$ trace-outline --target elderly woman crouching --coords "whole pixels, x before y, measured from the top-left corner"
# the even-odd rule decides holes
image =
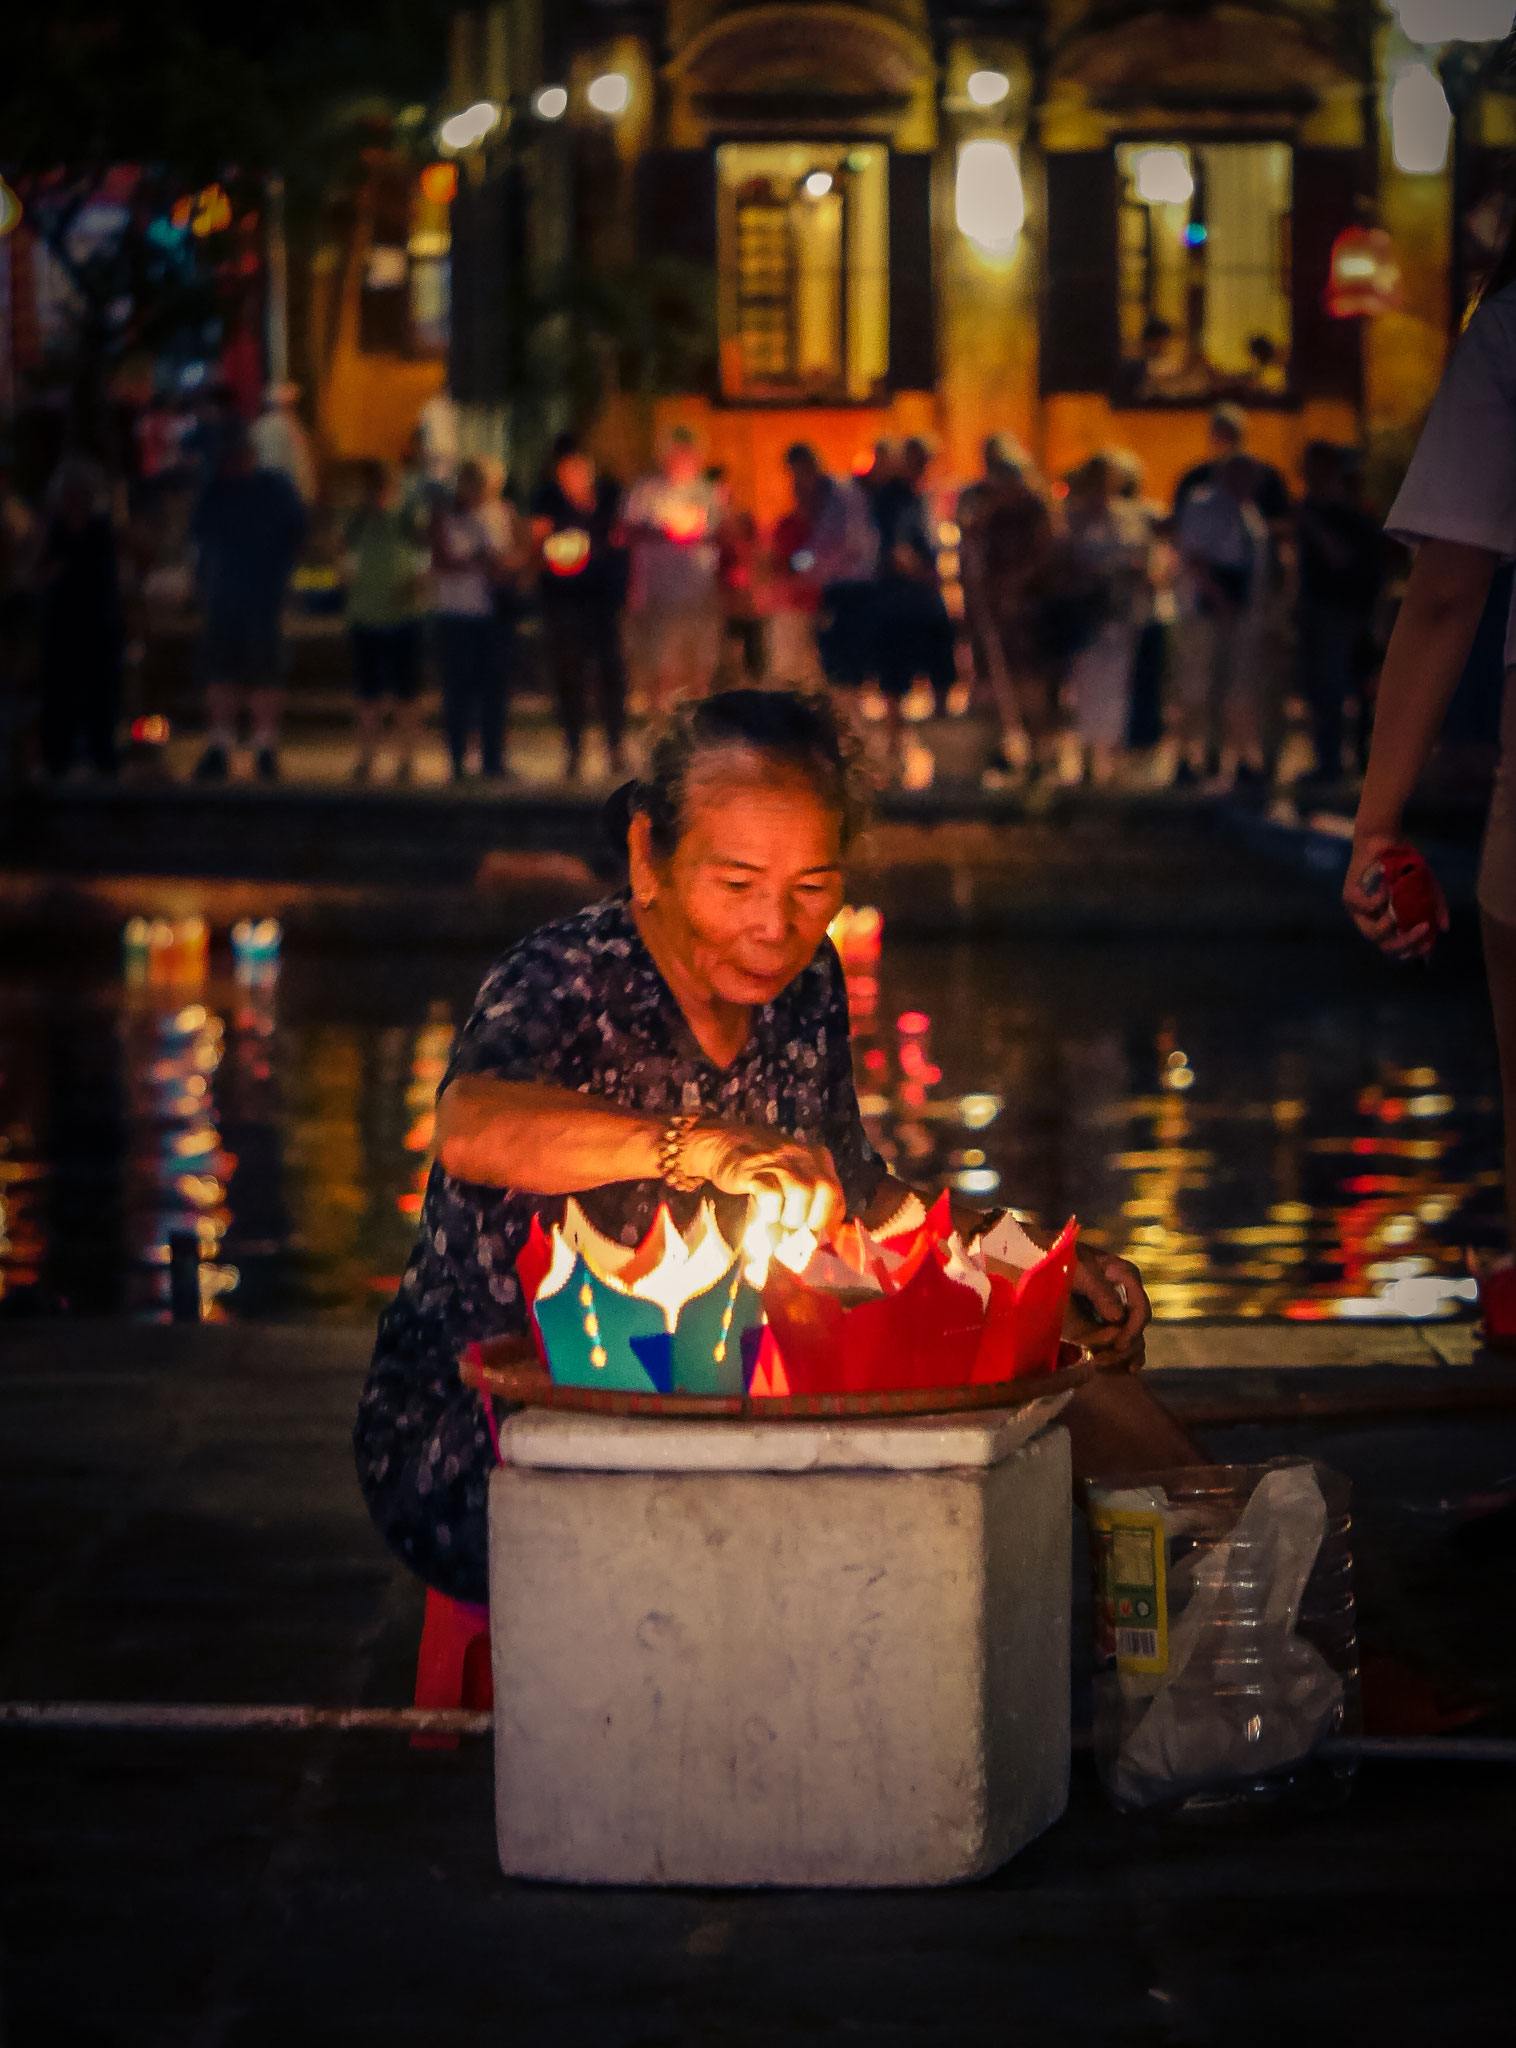
[[[558,1217],[571,1194],[606,1234],[636,1244],[666,1201],[682,1226],[709,1195],[734,1242],[748,1196],[777,1189],[789,1224],[824,1232],[848,1216],[881,1227],[909,1197],[868,1143],[856,1104],[842,964],[825,933],[842,900],[843,856],[862,812],[852,750],[827,703],[794,694],[736,690],[680,709],[655,745],[647,778],[629,793],[630,890],[535,932],[494,967],[455,1046],[438,1101],[437,1146],[416,1247],[395,1299],[384,1314],[354,1433],[360,1481],[377,1525],[394,1548],[429,1584],[465,1601],[486,1599],[486,1493],[495,1452],[481,1398],[461,1385],[456,1360],[470,1341],[525,1329],[528,1315],[514,1267],[535,1213]],[[1105,1372],[1067,1410],[1079,1469],[1149,1468],[1193,1457],[1186,1439],[1131,1376],[1150,1311],[1135,1267],[1082,1249],[1076,1286],[1100,1324],[1090,1342]],[[959,1224],[971,1236],[991,1219],[966,1209]]]

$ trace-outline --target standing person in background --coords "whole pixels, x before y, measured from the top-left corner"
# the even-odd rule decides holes
[[[1277,468],[1247,451],[1247,415],[1241,407],[1230,402],[1215,406],[1209,421],[1210,455],[1181,476],[1175,493],[1173,516],[1178,521],[1193,491],[1218,482],[1226,465],[1240,457],[1248,461],[1248,495],[1272,535],[1284,535],[1291,508],[1289,490]]]
[[[1250,337],[1248,344],[1249,368],[1244,378],[1250,391],[1267,396],[1282,396],[1287,392],[1289,383],[1287,367],[1282,359],[1277,345],[1271,337],[1260,333]]]
[[[359,748],[353,779],[366,782],[373,772],[375,752],[385,733],[385,698],[393,700],[391,730],[396,752],[395,781],[410,782],[420,730],[420,692],[428,529],[427,509],[416,497],[404,495],[394,472],[382,461],[363,464],[363,500],[348,522],[346,540],[349,559],[348,613],[359,726]]]
[[[477,460],[460,464],[453,493],[433,506],[430,529],[435,651],[441,678],[444,728],[455,783],[466,777],[469,746],[476,731],[480,742],[481,773],[489,780],[503,780],[507,682],[495,609],[496,585],[521,564],[507,553],[506,534],[489,501],[486,474]]]
[[[117,552],[104,474],[88,459],[70,455],[61,462],[48,491],[47,519],[35,570],[40,600],[41,648],[41,741],[44,767],[50,775],[62,777],[83,757],[101,776],[114,777],[118,765],[116,731],[120,708],[124,636]]]
[[[1493,269],[1443,380],[1385,530],[1418,549],[1380,676],[1371,749],[1355,823],[1344,901],[1361,932],[1393,958],[1410,959],[1429,953],[1437,935],[1434,924],[1399,928],[1389,906],[1381,857],[1403,838],[1404,814],[1466,663],[1498,566],[1516,557],[1516,238],[1514,233]],[[1500,749],[1477,885],[1483,946],[1499,1052],[1503,1099],[1508,1247],[1516,1246],[1516,615],[1514,611],[1507,630]],[[1516,1344],[1516,1269],[1507,1258],[1480,1280],[1486,1340],[1507,1349]]]
[[[222,382],[199,390],[193,401],[191,422],[181,444],[185,459],[192,469],[194,481],[203,489],[218,476],[228,443],[246,435],[247,429],[238,412],[235,394]]]
[[[717,581],[723,622],[723,641],[717,679],[718,688],[739,687],[758,680],[763,675],[763,631],[755,600],[754,575],[758,552],[758,526],[751,511],[735,502],[726,468],[712,464],[704,472],[719,504]]]
[[[619,778],[625,770],[626,677],[621,645],[621,624],[627,584],[627,558],[621,530],[621,491],[613,478],[601,475],[572,433],[559,433],[553,444],[551,469],[530,499],[531,534],[539,567],[540,612],[566,749],[565,774],[570,781],[580,776],[583,734],[592,703],[602,725],[611,773]]]
[[[947,716],[948,697],[956,678],[953,629],[939,587],[934,526],[924,484],[932,453],[925,441],[915,437],[902,444],[897,471],[883,481],[872,497],[872,510],[880,538],[877,603],[878,681],[890,708],[892,749],[899,749],[901,703],[919,675],[931,684],[937,716]]]
[[[1127,743],[1133,749],[1147,750],[1157,747],[1162,739],[1170,625],[1174,612],[1173,584],[1176,558],[1173,549],[1161,533],[1166,521],[1165,510],[1145,495],[1143,463],[1131,449],[1117,448],[1107,451],[1116,475],[1116,492],[1146,540],[1145,591],[1139,594]]]
[[[768,540],[763,591],[766,633],[764,671],[770,684],[815,692],[826,681],[817,646],[816,627],[821,600],[820,587],[814,575],[815,557],[811,547],[815,484],[821,472],[812,450],[797,443],[785,457],[794,497],[790,508],[776,521]],[[796,457],[803,458],[797,471]]]
[[[783,607],[774,621],[790,621],[775,635],[774,652],[784,649],[785,681],[806,673],[806,659],[812,647],[826,680],[837,688],[858,687],[874,673],[876,660],[874,582],[879,543],[869,501],[860,483],[828,474],[810,444],[794,443],[784,455],[793,491],[793,509],[776,530],[776,562]]]
[[[1057,667],[1045,651],[1039,625],[1040,587],[1054,554],[1054,532],[1046,492],[1024,450],[1009,436],[991,435],[984,444],[984,475],[961,492],[957,506],[966,615],[980,669],[993,694],[1001,725],[1000,743],[986,773],[993,778],[1023,772],[1035,752],[1050,744],[1057,727]]]
[[[1229,788],[1241,775],[1261,781],[1264,771],[1261,707],[1263,608],[1267,593],[1270,556],[1268,529],[1252,497],[1254,477],[1250,458],[1236,454],[1220,466],[1213,479],[1195,484],[1181,499],[1173,534],[1181,563],[1180,602],[1170,744],[1179,753],[1175,780],[1198,781],[1216,762],[1216,788]]]
[[[256,467],[251,442],[239,422],[224,426],[219,469],[201,496],[191,524],[203,618],[198,661],[206,698],[208,742],[193,773],[198,781],[225,781],[238,738],[238,717],[245,708],[250,717],[258,778],[277,781],[284,670],[283,608],[288,585],[307,526],[300,498],[285,474]]]
[[[318,493],[318,471],[309,436],[298,414],[299,386],[288,381],[268,386],[262,413],[249,430],[259,468],[285,474],[307,508],[315,503]]]
[[[624,518],[631,559],[628,630],[637,683],[649,710],[660,715],[679,701],[707,695],[721,657],[722,617],[718,580],[721,509],[717,494],[702,472],[696,439],[689,429],[678,425],[666,437],[658,472],[638,480],[627,497]]]
[[[23,730],[26,720],[23,710],[23,673],[28,663],[35,613],[35,559],[41,536],[39,521],[24,497],[16,490],[10,464],[0,457],[0,797],[20,780]]]
[[[424,507],[428,520],[435,505],[444,502],[451,488],[451,475],[441,475],[430,460],[422,428],[418,425],[408,437],[398,470],[397,487],[401,499]]]
[[[450,492],[454,483],[460,459],[458,407],[446,390],[439,390],[422,406],[412,438],[412,456],[435,487]]]
[[[1348,451],[1328,442],[1314,441],[1304,449],[1305,495],[1296,516],[1298,580],[1296,607],[1297,684],[1310,710],[1315,751],[1314,779],[1331,784],[1341,781],[1343,769],[1344,709],[1348,699],[1361,684],[1363,650],[1371,631],[1384,571],[1384,543],[1378,523],[1353,500],[1349,487]]]
[[[520,626],[533,606],[534,564],[529,523],[510,496],[507,466],[500,458],[486,457],[479,459],[485,487],[480,513],[489,531],[498,566],[492,585],[492,616],[494,624],[493,658],[506,720],[520,662]]]
[[[1095,784],[1111,782],[1127,737],[1138,634],[1151,600],[1147,568],[1152,536],[1138,504],[1116,495],[1117,474],[1109,457],[1097,453],[1071,476],[1064,512],[1075,557],[1088,582],[1094,614],[1094,634],[1074,656],[1069,673],[1069,692],[1085,770]]]

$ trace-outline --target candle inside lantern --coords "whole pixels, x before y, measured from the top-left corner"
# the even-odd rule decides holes
[[[666,507],[662,528],[667,538],[683,545],[703,539],[707,530],[707,518],[704,506],[696,502],[676,499]]]
[[[760,1293],[767,1282],[771,1262],[777,1261],[797,1276],[803,1273],[819,1249],[818,1241],[808,1227],[785,1229],[783,1222],[783,1203],[778,1191],[764,1189],[754,1197],[751,1216],[742,1240],[745,1276],[750,1286]]]
[[[564,529],[549,535],[543,542],[543,555],[545,563],[552,574],[566,578],[580,574],[588,564],[591,552],[591,536],[583,529]]]

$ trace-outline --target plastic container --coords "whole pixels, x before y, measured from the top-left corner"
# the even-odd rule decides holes
[[[1357,1766],[1352,1743],[1362,1730],[1348,1480],[1314,1461],[1284,1458],[1266,1465],[1183,1468],[1089,1488],[1094,1586],[1094,1748],[1101,1779],[1118,1809],[1191,1821],[1222,1820],[1283,1808],[1326,1809],[1346,1798]]]

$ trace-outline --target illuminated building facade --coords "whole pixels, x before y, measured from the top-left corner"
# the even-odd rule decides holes
[[[639,468],[660,425],[688,420],[761,516],[778,510],[783,446],[801,436],[844,469],[881,434],[930,433],[953,475],[972,474],[985,432],[1011,431],[1054,473],[1111,442],[1137,451],[1159,496],[1203,450],[1209,405],[1231,396],[1253,413],[1253,446],[1291,472],[1312,437],[1397,444],[1412,434],[1435,386],[1460,300],[1495,220],[1486,195],[1496,151],[1516,134],[1516,99],[1489,83],[1489,41],[1428,44],[1415,0],[1397,0],[1399,20],[1368,0],[1167,0],[583,0],[554,9],[518,0],[457,16],[451,94],[460,109],[493,101],[502,118],[463,151],[452,238],[452,388],[472,418],[513,421],[520,454],[583,403],[584,391],[540,377],[553,337],[521,317],[564,274],[642,288],[644,320],[658,319],[657,279],[683,280],[700,307],[705,345],[673,375],[628,345],[625,329],[601,338],[595,438],[612,468]],[[1403,277],[1402,308],[1367,319],[1333,319],[1326,306],[1334,243],[1370,206],[1390,234]],[[559,361],[585,347],[564,304]]]

